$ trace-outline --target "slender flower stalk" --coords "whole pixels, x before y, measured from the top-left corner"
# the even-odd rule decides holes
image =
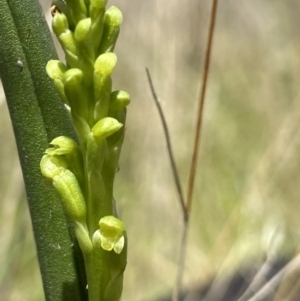
[[[79,144],[69,137],[61,136],[54,139],[45,153],[40,164],[42,174],[51,181],[61,200],[65,213],[74,223],[75,232],[85,260],[89,301],[118,301],[122,293],[123,274],[126,266],[126,259],[127,239],[124,224],[117,216],[113,194],[113,185],[125,132],[126,108],[130,101],[128,93],[121,91],[112,91],[112,81],[111,77],[117,62],[117,56],[112,52],[116,43],[122,21],[122,13],[114,6],[106,10],[107,0],[55,0],[51,11],[53,16],[52,27],[65,53],[66,63],[56,60],[49,61],[46,67],[47,74],[52,80],[63,102],[68,109],[76,132],[78,136]]]

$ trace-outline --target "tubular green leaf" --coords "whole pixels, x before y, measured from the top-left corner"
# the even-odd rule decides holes
[[[42,176],[39,169],[39,161],[49,142],[54,138],[62,134],[75,138],[74,134],[65,110],[45,72],[45,68],[47,61],[56,57],[55,50],[44,17],[37,1],[33,0],[0,0],[0,73],[9,108],[14,130],[24,178],[35,237],[45,293],[47,301],[54,301],[69,300],[80,301],[87,300],[85,288],[86,282],[80,268],[81,255],[78,247],[73,247],[75,242],[73,231],[65,217],[60,203],[55,192],[44,187]]]
[[[31,76],[41,112],[43,117],[49,141],[60,135],[65,135],[75,139],[74,132],[63,105],[57,96],[57,92],[46,75],[45,68],[48,61],[52,59],[57,59],[57,55],[51,37],[47,24],[37,0],[11,0],[5,1],[1,0],[1,2],[7,2],[14,22],[17,30],[17,34],[27,61]],[[9,42],[12,48],[14,44],[10,41],[5,41],[1,38],[1,43]],[[5,19],[0,22],[6,22]]]

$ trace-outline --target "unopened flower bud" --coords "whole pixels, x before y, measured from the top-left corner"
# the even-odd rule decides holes
[[[114,112],[123,110],[130,102],[130,97],[128,93],[124,91],[115,91],[111,93],[110,98],[110,111],[112,111]]]
[[[46,150],[46,153],[50,155],[66,155],[75,154],[78,149],[77,143],[72,139],[68,137],[64,136],[59,136],[51,141],[50,145],[54,146],[53,147]]]
[[[66,97],[64,93],[64,86],[61,79],[62,79],[63,74],[65,73],[67,69],[66,67],[61,61],[57,60],[49,60],[46,66],[46,70],[47,74],[52,80],[63,102],[67,104],[68,103]]]
[[[94,84],[94,97],[96,102],[95,107],[94,114],[94,118],[96,121],[107,116],[109,109],[109,99],[111,91],[111,85],[112,87],[111,79],[110,75],[111,75],[115,67],[117,62],[117,56],[113,53],[106,53],[99,56],[96,61],[94,65],[94,74],[93,78]]]
[[[79,109],[79,105],[83,104],[84,99],[82,99],[83,95],[82,91],[81,90],[81,85],[83,78],[83,73],[80,69],[74,68],[72,68],[65,72],[62,79],[64,86],[64,91],[68,101],[71,107],[71,110],[75,110],[78,111]],[[87,112],[81,112],[84,114]]]
[[[66,32],[69,28],[69,26],[67,18],[63,13],[56,13],[53,18],[52,22],[52,26],[53,30],[57,37],[59,37],[62,33]]]
[[[74,35],[76,40],[78,41],[82,41],[88,38],[90,34],[91,30],[92,24],[91,18],[87,18],[80,20],[77,25],[75,29],[75,31]]]
[[[107,4],[107,0],[90,0],[90,7],[94,7],[100,9],[105,8],[106,4]]]
[[[96,76],[107,76],[111,75],[116,65],[117,61],[117,57],[114,53],[110,52],[109,52],[99,56],[96,60],[94,66],[95,71],[94,71]]]
[[[83,82],[83,73],[80,69],[76,68],[72,68],[65,72],[62,79],[64,84],[64,91],[71,108],[71,112],[74,118],[74,114],[86,121],[88,120],[89,115],[88,106],[89,104],[87,100],[87,94]]]
[[[104,19],[105,24],[109,25],[110,26],[116,27],[120,26],[123,20],[123,17],[121,12],[117,7],[113,6],[106,11],[105,16],[105,21]]]
[[[90,0],[89,13],[89,17],[91,18],[92,22],[91,38],[93,42],[95,54],[97,55],[99,54],[98,50],[101,40],[104,27],[104,21],[105,7],[107,3],[107,0]]]
[[[120,31],[120,26],[122,22],[123,19],[121,11],[117,8],[113,6],[106,11],[104,19],[104,30],[102,38],[99,49],[99,53],[103,53],[113,51],[115,45]]]
[[[116,119],[109,117],[105,117],[97,122],[92,129],[92,132],[95,137],[97,141],[101,141],[117,132],[123,125],[116,120]]]
[[[67,31],[63,33],[59,36],[59,40],[61,43],[66,52],[68,51],[71,54],[75,56],[79,55],[78,54],[78,50],[75,41],[73,33],[69,30],[67,30]]]
[[[77,23],[81,20],[87,17],[88,14],[86,5],[85,0],[75,0],[77,1],[72,0],[70,1],[68,0],[67,2],[70,7],[72,11],[73,16],[75,21],[75,23]]]
[[[67,70],[64,74],[62,79],[65,86],[72,87],[76,88],[75,87],[81,84],[83,77],[83,73],[80,69],[76,68],[72,68],[72,69]]]
[[[48,76],[53,80],[57,79],[61,79],[63,75],[67,70],[66,66],[60,61],[58,60],[49,60],[46,66],[46,71]]]

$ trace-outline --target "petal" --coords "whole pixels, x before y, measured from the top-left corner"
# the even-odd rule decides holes
[[[115,243],[114,248],[115,253],[120,254],[122,251],[124,247],[125,241],[125,239],[123,235],[119,240]]]

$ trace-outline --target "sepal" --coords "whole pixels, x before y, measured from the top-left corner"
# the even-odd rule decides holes
[[[72,171],[81,185],[83,185],[84,177],[84,171],[81,152],[76,142],[72,139],[68,137],[64,136],[60,136],[52,140],[50,144],[52,147],[47,149],[45,153],[49,155],[56,156],[64,156],[65,159],[68,165],[68,169]]]
[[[53,148],[49,148],[46,150],[46,154],[51,155],[74,155],[78,151],[78,147],[76,142],[72,139],[65,136],[59,136],[51,141],[50,144],[51,146],[52,144]]]
[[[47,154],[44,154],[40,162],[40,168],[43,175],[44,176],[47,178],[52,179],[57,175],[59,174],[68,167],[68,165],[66,161],[63,157],[59,156],[51,156]]]
[[[88,230],[87,230],[86,226],[81,223],[75,222],[75,234],[78,241],[79,245],[81,249],[84,254],[89,254],[91,253],[93,249],[93,245],[91,240],[89,236]]]
[[[86,219],[86,206],[84,198],[79,184],[74,174],[70,170],[66,169],[60,172],[60,173],[53,177],[53,185],[57,191],[59,195],[63,205],[66,215],[73,220],[81,223],[85,223]]]

